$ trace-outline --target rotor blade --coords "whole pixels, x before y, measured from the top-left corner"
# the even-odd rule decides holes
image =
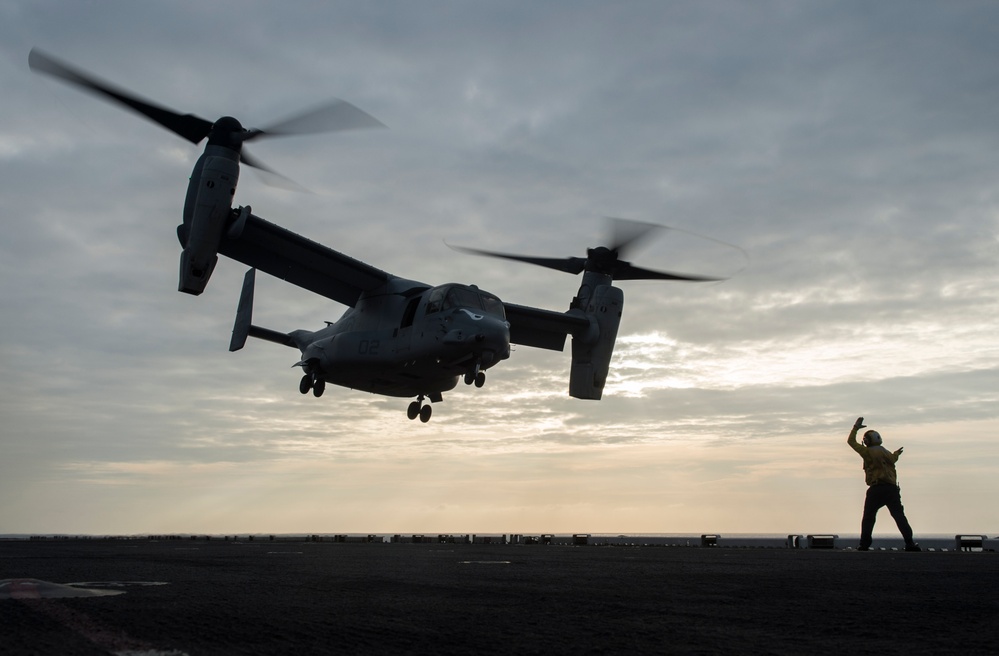
[[[278,136],[288,136],[374,128],[385,128],[385,125],[366,112],[343,100],[335,99],[333,101],[309,111],[290,117],[263,129],[249,130],[243,140],[247,141],[261,137]]]
[[[257,169],[260,173],[260,179],[267,184],[271,186],[291,191],[304,192],[308,192],[308,190],[289,178],[279,173],[273,169],[265,165],[259,160],[248,153],[245,149],[241,149],[240,158],[241,163]]]
[[[276,175],[278,174],[267,166],[244,150],[240,151],[240,162],[248,166],[256,168],[262,171]]]
[[[634,266],[625,262],[619,262],[613,273],[614,280],[667,280],[701,282],[708,282],[725,280],[725,278],[710,277],[666,272],[661,272]]]
[[[125,106],[159,124],[167,129],[196,144],[203,140],[209,133],[213,123],[190,114],[182,114],[147,101],[95,78],[47,55],[33,47],[29,54],[29,66],[31,70],[56,77]]]
[[[528,263],[572,274],[577,274],[583,272],[586,262],[585,258],[572,257],[568,258],[546,258],[516,255],[475,249],[447,244],[450,249],[470,254],[492,257]]]
[[[612,244],[609,249],[618,253],[621,257],[638,242],[644,239],[653,232],[664,228],[664,226],[625,219],[610,217],[606,219],[611,222]]]

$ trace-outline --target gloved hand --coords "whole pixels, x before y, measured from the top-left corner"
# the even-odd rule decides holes
[[[867,426],[863,423],[864,419],[863,417],[858,417],[853,427],[854,430],[858,430]]]

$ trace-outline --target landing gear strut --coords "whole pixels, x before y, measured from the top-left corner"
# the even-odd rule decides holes
[[[425,397],[421,393],[416,401],[414,401],[407,407],[407,416],[410,420],[414,420],[418,415],[422,423],[426,423],[430,420],[432,413],[432,405],[421,405]]]

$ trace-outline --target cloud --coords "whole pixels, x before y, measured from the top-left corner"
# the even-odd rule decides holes
[[[796,519],[766,500],[796,494],[793,512],[820,514],[827,526],[854,527],[856,508],[826,504],[857,464],[818,473],[828,448],[836,449],[857,413],[925,437],[941,423],[974,429],[947,471],[974,471],[974,491],[989,492],[996,418],[999,198],[996,191],[997,46],[990,3],[506,3],[491,8],[450,3],[283,7],[279,13],[265,3],[60,5],[54,2],[0,8],[0,74],[6,91],[0,116],[0,490],[19,502],[0,514],[0,530],[211,530],[210,519],[235,529],[260,516],[261,530],[400,530],[421,525],[598,530],[620,525],[782,531]],[[199,298],[178,294],[176,229],[191,168],[201,150],[136,117],[27,70],[27,50],[36,45],[174,109],[211,119],[230,113],[251,126],[339,96],[367,110],[391,128],[254,143],[253,154],[314,192],[300,195],[268,187],[244,170],[235,200],[256,214],[401,276],[433,283],[474,282],[508,301],[563,311],[580,283],[563,273],[455,254],[443,242],[546,256],[580,255],[604,240],[602,216],[617,216],[675,226],[634,254],[634,262],[662,270],[733,276],[720,284],[622,283],[627,303],[606,397],[598,403],[568,399],[569,354],[518,347],[480,390],[461,385],[436,407],[430,424],[404,419],[406,401],[329,388],[321,400],[298,394],[297,352],[252,341],[241,353],[226,352],[243,266],[221,261],[208,290]],[[343,308],[266,276],[259,276],[254,321],[277,330],[319,327]],[[951,527],[939,492],[948,476],[920,463],[916,448],[906,492],[932,511],[932,528]],[[794,436],[832,435],[836,447],[803,446]],[[106,504],[110,510],[91,517],[76,504]]]

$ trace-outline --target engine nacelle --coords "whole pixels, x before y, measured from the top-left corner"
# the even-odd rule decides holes
[[[211,276],[218,259],[217,253],[223,231],[229,217],[239,175],[238,153],[225,148],[209,146],[196,164],[190,181],[184,215],[184,222],[179,231],[184,250],[181,257],[179,279],[179,291],[196,295],[203,292]]]
[[[591,328],[587,333],[572,337],[572,361],[570,375],[570,396],[582,399],[599,400],[608,375],[610,363],[623,310],[623,291],[619,288],[608,284],[596,286],[583,309],[591,324]]]

